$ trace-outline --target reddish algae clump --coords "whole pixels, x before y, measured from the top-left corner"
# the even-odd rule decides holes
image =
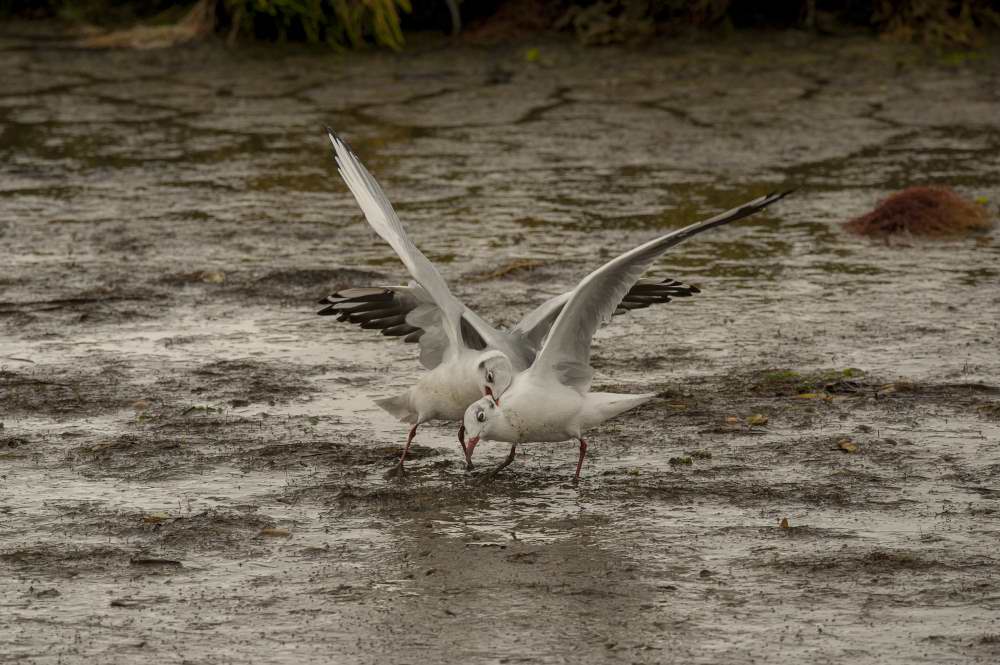
[[[905,234],[936,237],[964,234],[973,231],[984,231],[991,228],[992,222],[985,207],[965,199],[950,189],[942,187],[912,187],[889,196],[870,212],[845,223],[844,227],[849,231],[860,235],[883,237]]]

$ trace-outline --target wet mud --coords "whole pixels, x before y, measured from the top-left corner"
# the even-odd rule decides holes
[[[444,48],[421,42],[405,55],[223,50],[216,46],[150,53],[82,52],[52,35],[0,34],[0,611],[2,661],[33,663],[340,663],[803,663],[993,663],[1000,657],[1000,353],[1000,244],[995,230],[965,237],[885,243],[846,234],[840,225],[907,185],[947,185],[996,214],[1000,193],[1000,57],[946,58],[873,41],[769,34],[639,52],[545,44],[539,62],[526,62],[522,46]],[[594,389],[660,393],[658,399],[593,431],[582,481],[574,487],[575,444],[532,444],[490,484],[465,471],[452,425],[421,426],[405,479],[385,480],[407,433],[370,400],[399,392],[420,374],[414,347],[317,316],[315,301],[339,288],[405,281],[402,265],[366,226],[332,165],[322,126],[343,132],[387,190],[415,241],[437,263],[457,294],[493,322],[507,325],[620,250],[773,189],[797,188],[796,195],[758,216],[685,244],[659,261],[653,273],[700,286],[699,295],[616,318],[596,338]],[[508,447],[483,443],[476,451],[480,470],[502,459]]]

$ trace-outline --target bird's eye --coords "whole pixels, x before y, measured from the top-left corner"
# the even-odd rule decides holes
[[[476,416],[477,421],[480,422],[484,422],[485,420],[485,414],[483,411],[479,411]]]
[[[494,374],[492,370],[487,372],[486,379],[488,383],[493,383],[494,381]]]

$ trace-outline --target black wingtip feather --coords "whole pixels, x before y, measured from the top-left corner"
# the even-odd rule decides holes
[[[385,328],[381,331],[382,335],[391,337],[408,336],[418,331],[422,331],[422,329],[404,323],[399,325],[391,326]]]

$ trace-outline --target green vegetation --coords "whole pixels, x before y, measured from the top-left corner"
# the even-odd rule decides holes
[[[864,371],[851,367],[840,370],[836,369],[821,370],[813,372],[799,372],[787,369],[770,370],[762,372],[753,383],[752,390],[757,393],[779,396],[791,396],[811,394],[819,392],[836,393],[855,392],[863,385]]]
[[[224,4],[235,32],[255,36],[270,36],[282,41],[292,38],[312,43],[324,43],[336,47],[348,46],[361,48],[370,38],[378,44],[398,50],[402,48],[404,39],[400,23],[400,12],[412,12],[410,0],[225,0]]]
[[[791,0],[779,3],[764,3],[748,0],[479,0],[475,2],[458,0],[197,0],[178,3],[161,0],[0,0],[0,15],[39,18],[59,17],[65,20],[103,25],[120,25],[134,21],[161,25],[177,21],[197,4],[214,20],[214,29],[231,37],[275,41],[299,41],[355,48],[371,43],[399,50],[404,45],[404,30],[457,30],[460,25],[505,15],[499,8],[505,4],[546,17],[553,29],[573,32],[584,44],[633,43],[658,39],[689,28],[727,30],[748,27],[795,28],[830,34],[863,27],[886,38],[934,45],[966,48],[982,46],[986,32],[1000,28],[1000,0]]]
[[[137,23],[160,26],[183,22],[185,16],[198,11],[206,15],[215,31],[227,34],[232,42],[238,37],[268,41],[299,41],[324,44],[337,48],[348,47],[358,48],[370,42],[398,50],[404,45],[401,16],[412,11],[410,0],[190,0],[178,3],[167,0],[0,0],[0,16],[16,16],[22,18],[57,18],[70,23],[91,24],[114,28]]]
[[[729,29],[750,26],[810,29],[822,33],[836,32],[843,27],[869,27],[886,38],[937,45],[980,46],[984,41],[983,30],[1000,28],[1000,3],[996,0],[800,0],[777,3],[765,3],[748,0],[602,0],[598,2],[574,2],[556,24],[575,32],[580,40],[588,44],[600,44],[641,41],[678,27],[717,28]]]

